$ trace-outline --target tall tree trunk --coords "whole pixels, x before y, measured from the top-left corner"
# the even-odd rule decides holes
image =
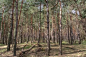
[[[72,16],[70,16],[70,44],[73,44],[73,36],[72,25]]]
[[[35,40],[37,40],[37,28],[35,31]]]
[[[23,28],[22,30],[22,24],[20,29],[21,35],[21,44],[23,41],[23,30],[22,32]]]
[[[60,32],[59,31],[60,41],[60,53],[62,56],[62,9],[61,4],[61,0],[59,0],[60,6],[60,13],[59,24],[59,30]]]
[[[8,40],[7,42],[8,34],[8,24],[5,23],[5,29],[6,27],[5,32],[5,38],[6,46],[7,44]]]
[[[45,43],[45,33],[44,32],[45,31],[45,28],[43,29],[43,41],[42,42]],[[43,14],[44,15],[43,18],[45,22],[45,19],[47,19],[45,18],[45,11],[43,11]],[[45,8],[44,9],[45,10]],[[44,23],[46,23],[44,22]],[[44,26],[44,27],[46,27]]]
[[[43,31],[43,44],[45,41],[44,32],[44,28]]]
[[[52,17],[52,40],[54,44],[55,42],[55,19],[53,15]]]
[[[79,29],[80,27],[78,26],[80,26],[77,13],[76,14],[76,19],[77,31],[77,35],[78,43],[81,44],[80,32]]]
[[[69,25],[68,14],[67,12],[67,22],[68,34],[68,41],[70,45],[70,36],[69,35],[70,31],[69,28],[70,30]]]
[[[27,43],[28,43],[30,39],[30,35],[29,26],[28,27],[28,36]]]
[[[18,25],[20,20],[22,10],[23,2],[23,0],[22,0],[21,5],[20,14],[19,14]]]
[[[70,31],[69,25],[69,21],[67,19],[68,27],[68,41],[70,45],[70,39],[69,32],[70,34],[69,30]]]
[[[33,26],[33,42],[35,39],[34,35],[35,37],[35,35],[34,31],[35,33],[35,26]]]
[[[3,44],[5,44],[5,31],[6,33],[5,28],[6,30],[5,25],[5,18],[4,21],[4,25],[3,36]]]
[[[59,26],[59,13],[57,14],[58,20],[57,18],[58,24],[58,42],[60,46],[60,35],[59,31],[60,33]]]
[[[82,16],[81,12],[77,3],[76,2],[76,0],[74,0],[75,2],[77,5],[76,5],[79,12],[79,13],[81,20],[83,19]],[[81,43],[80,34],[78,34],[80,42],[79,40],[80,45]],[[86,30],[85,28],[85,32],[86,34]],[[86,18],[85,21],[86,23]],[[81,4],[80,3],[80,5],[81,5]],[[85,24],[85,26],[86,26],[86,25]]]
[[[10,44],[12,43],[13,31],[13,20],[14,16],[13,18],[14,8],[14,4],[15,0],[13,0],[12,9],[12,14],[11,23],[11,27],[10,36],[8,40],[7,52],[8,51],[10,51]]]
[[[5,43],[7,46],[7,42],[6,33],[6,27],[5,18],[4,20],[4,37]]]
[[[14,43],[15,41],[14,46],[14,56],[16,56],[16,43],[17,45],[16,41],[17,35],[18,23],[18,0],[16,0],[16,25],[15,36]]]
[[[23,0],[22,0],[21,5],[21,6],[18,19],[18,27],[17,32],[19,28],[19,24],[21,16],[22,8],[23,4]],[[17,37],[18,39],[18,34]],[[18,41],[19,43],[19,38]]]
[[[31,44],[33,41],[33,15],[32,13],[31,20],[31,33],[32,31],[31,38]]]
[[[39,35],[38,44],[40,42],[41,34],[41,1],[40,3],[40,16],[39,27]]]
[[[2,6],[3,8],[2,13],[2,17],[1,28],[1,32],[2,44],[4,44],[4,40],[3,33],[3,26],[4,14],[4,5]]]
[[[50,43],[49,32],[49,11],[48,0],[46,0],[46,4],[47,12],[47,43],[48,49],[47,52],[49,56],[50,54]]]

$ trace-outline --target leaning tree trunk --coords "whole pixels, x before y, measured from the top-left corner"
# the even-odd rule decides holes
[[[18,0],[16,0],[16,27],[15,34],[14,45],[14,56],[16,56],[16,43],[17,45],[16,41],[17,35],[18,23]]]

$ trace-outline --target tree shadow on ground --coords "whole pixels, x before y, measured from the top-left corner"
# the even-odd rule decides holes
[[[77,51],[66,53],[63,54],[70,54],[82,52],[86,51],[86,50],[80,50],[78,51]]]
[[[81,50],[70,47],[65,47],[66,49],[65,48],[63,54],[70,54],[82,52],[86,51],[86,50]],[[68,52],[66,52],[67,50]],[[68,51],[68,50],[69,50],[70,51]]]

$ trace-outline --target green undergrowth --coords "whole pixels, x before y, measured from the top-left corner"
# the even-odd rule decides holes
[[[86,41],[82,41],[82,44],[85,45],[86,45]]]
[[[62,41],[63,46],[64,45],[69,44],[67,41]]]
[[[6,51],[6,49],[1,49],[0,52],[1,53]]]
[[[0,46],[4,46],[4,44],[0,44]]]
[[[30,45],[29,45],[24,48],[24,49],[28,49],[32,46]]]
[[[63,46],[64,45],[69,45],[67,44],[71,45],[66,41],[62,41]],[[81,45],[86,45],[86,41],[82,41]],[[80,45],[77,40],[75,44],[74,42],[73,45]]]

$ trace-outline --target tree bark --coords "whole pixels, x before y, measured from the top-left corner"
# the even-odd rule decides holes
[[[22,24],[20,29],[21,35],[21,43],[23,43],[23,30],[22,32],[23,28],[22,30]]]
[[[3,7],[2,13],[2,17],[1,28],[1,32],[2,44],[4,44],[4,37],[3,30],[3,26],[4,14],[4,9]],[[4,6],[5,5],[1,6],[4,7]]]
[[[7,52],[8,51],[10,51],[10,44],[12,43],[13,31],[13,20],[14,16],[13,18],[14,8],[14,4],[15,0],[13,0],[12,9],[12,14],[11,23],[11,27],[10,36],[8,40]]]
[[[73,42],[73,36],[72,25],[72,16],[70,16],[70,43],[72,46]]]
[[[77,16],[78,16],[76,12],[76,19],[77,31],[77,35],[78,43],[81,44],[80,32],[79,29],[80,28],[79,25],[80,27],[79,21]]]
[[[68,34],[68,41],[70,45],[70,37],[69,33],[70,33],[69,23],[68,16],[68,12],[67,15],[67,22]]]
[[[60,13],[59,24],[59,30],[60,32],[59,31],[60,41],[60,53],[62,56],[62,9],[61,4],[61,0],[59,0],[60,6]]]
[[[47,51],[49,57],[50,54],[50,43],[49,32],[49,11],[48,0],[46,0],[46,4],[47,12],[47,44],[48,48]]]
[[[40,16],[39,27],[39,36],[38,43],[40,43],[41,33],[41,1],[40,3]]]
[[[16,56],[16,43],[17,45],[16,41],[17,35],[18,23],[18,0],[16,0],[16,27],[15,34],[14,45],[14,56]]]
[[[21,5],[21,6],[18,19],[18,27],[17,32],[19,28],[19,24],[21,16],[22,8],[23,4],[23,0],[22,0]],[[19,38],[18,41],[19,43]],[[18,39],[18,36],[17,37]]]
[[[32,31],[31,38],[32,36],[31,40],[31,44],[33,41],[33,15],[32,13],[31,20],[31,33]]]
[[[52,17],[52,40],[54,44],[55,42],[55,19],[53,15]]]

